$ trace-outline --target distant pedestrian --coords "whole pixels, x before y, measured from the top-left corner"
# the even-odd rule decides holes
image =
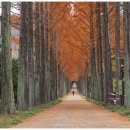
[[[72,93],[74,97],[74,89],[72,92]]]

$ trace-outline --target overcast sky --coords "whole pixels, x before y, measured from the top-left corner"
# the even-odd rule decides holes
[[[18,13],[19,15],[19,10],[14,9],[16,8],[11,8],[11,13],[14,12],[14,13]],[[0,17],[2,12],[1,5],[1,1],[0,3]]]

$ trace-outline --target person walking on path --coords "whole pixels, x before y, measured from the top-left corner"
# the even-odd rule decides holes
[[[72,93],[74,97],[74,89],[72,92]]]

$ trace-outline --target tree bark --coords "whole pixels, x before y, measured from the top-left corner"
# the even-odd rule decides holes
[[[1,93],[1,108],[0,113],[3,114],[15,114],[15,107],[14,94],[13,90],[12,75],[12,66],[11,47],[11,16],[11,3],[9,2],[2,2],[2,21],[1,26],[2,46],[1,44],[2,51],[1,49],[2,55],[1,54],[2,61],[1,65],[2,73],[1,71],[2,76],[2,80]]]
[[[103,95],[104,91],[103,84],[103,73],[102,58],[102,42],[101,38],[102,40],[101,33],[101,19],[100,12],[101,14],[100,9],[100,2],[97,2],[96,5],[97,11],[97,15],[96,19],[97,23],[97,65],[98,67],[97,72],[98,78],[97,76],[98,80],[98,88],[99,86],[98,90],[99,88],[98,94],[99,92],[99,100],[102,101],[103,101]]]
[[[31,107],[35,106],[35,98],[34,100],[35,96],[35,92],[34,85],[35,85],[34,78],[34,60],[33,45],[33,18],[32,14],[33,4],[32,2],[28,2],[27,5],[27,12],[26,12],[28,17],[27,18],[27,54],[28,52],[27,59],[28,64],[27,68],[28,74],[27,76],[28,80],[28,90],[29,102],[28,106],[29,104],[29,107]]]
[[[129,16],[130,12],[130,3],[128,2],[123,2],[123,21],[124,37],[124,44],[125,42],[124,47],[124,53],[125,51],[124,60],[124,74],[125,78],[124,76],[125,82],[125,106],[130,107],[130,93],[129,95],[130,91],[130,52],[129,54],[130,48],[130,44],[129,46],[130,38],[130,20]]]
[[[40,6],[39,2],[35,2],[35,10],[34,25],[34,29],[35,27],[34,32],[35,32],[34,35],[35,33],[34,43],[35,47],[34,45],[35,49],[35,104],[38,105],[41,103],[41,97],[40,93],[42,92],[40,89],[40,84],[41,86],[40,82],[42,82],[39,80],[43,80],[43,76],[41,79],[40,75],[41,77],[41,73],[43,73],[41,70],[41,64],[40,66],[41,58],[40,59],[41,51],[41,40],[40,36],[41,28],[40,23],[41,25],[40,21],[41,23],[39,16],[40,18]]]
[[[20,33],[20,39],[19,54],[19,65],[18,80],[18,84],[17,97],[18,101],[17,99],[17,105],[18,109],[27,109],[28,105],[28,93],[27,78],[27,23],[26,19],[27,15],[27,2],[22,2],[21,5],[21,10],[20,25],[21,26]]]
[[[113,90],[112,77],[111,58],[110,43],[109,28],[109,24],[108,9],[108,4],[107,2],[103,2],[102,4],[103,16],[103,40],[104,56],[104,102],[107,103],[108,101],[108,93],[112,92]]]
[[[96,92],[96,70],[95,55],[94,40],[94,36],[93,21],[93,6],[91,2],[90,7],[90,40],[91,52],[90,50],[91,56],[91,89],[92,97],[96,99],[97,99]]]
[[[45,68],[44,70],[45,80],[43,88],[44,87],[45,94],[44,92],[45,96],[45,100],[44,98],[45,102],[51,101],[50,100],[50,73],[49,58],[49,48],[48,39],[49,41],[48,34],[48,17],[49,13],[48,15],[49,11],[48,12],[49,8],[49,3],[44,3],[44,8],[45,6],[44,10],[45,8],[45,18],[44,23],[45,21],[44,35],[45,33],[44,37],[45,41],[44,39],[45,42],[44,51],[45,58],[44,59],[45,67],[44,65]]]
[[[115,41],[116,49],[115,47],[116,53],[116,92],[119,92],[119,81],[121,78],[121,71],[120,73],[121,69],[120,54],[120,2],[115,2]]]

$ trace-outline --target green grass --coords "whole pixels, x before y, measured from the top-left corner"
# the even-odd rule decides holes
[[[98,105],[105,107],[105,108],[110,110],[110,111],[119,113],[120,114],[129,118],[130,120],[130,108],[127,108],[123,106],[117,105],[104,104],[103,102],[97,101],[91,98],[86,97],[86,100],[95,104]]]
[[[34,115],[39,112],[40,112],[45,109],[50,108],[50,107],[59,103],[63,100],[59,99],[56,99],[56,100],[48,102],[48,103],[37,106],[27,110],[21,111],[16,111],[16,114],[14,115],[1,115],[0,118],[0,128],[7,128],[13,126],[11,125],[15,125],[20,123],[25,119]]]

